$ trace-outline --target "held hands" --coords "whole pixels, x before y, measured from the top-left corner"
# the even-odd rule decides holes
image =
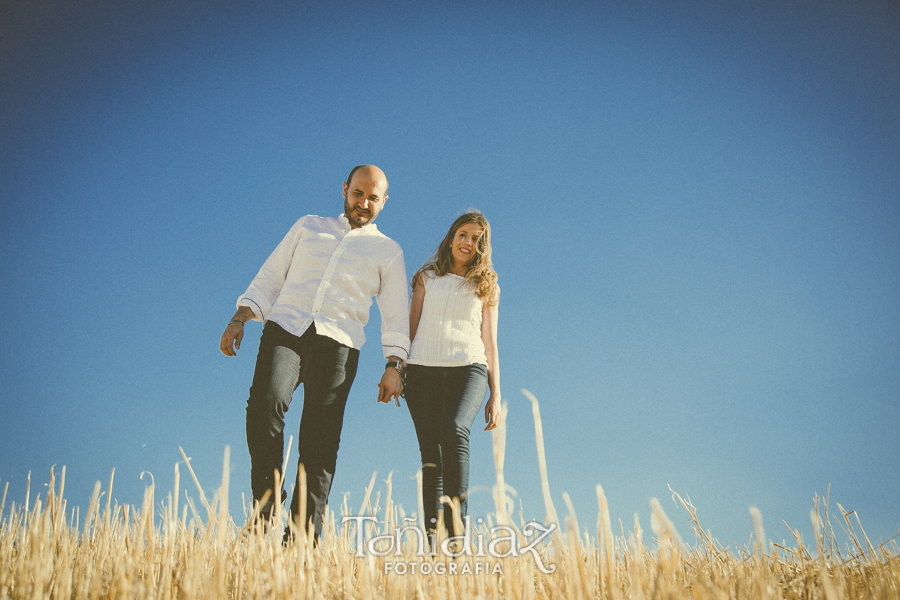
[[[399,397],[403,392],[403,384],[399,372],[395,369],[390,367],[385,369],[384,373],[378,386],[379,389],[378,402],[387,403],[393,399],[399,407]]]
[[[493,395],[492,393],[485,406],[485,421],[487,425],[483,431],[489,431],[498,427],[500,423],[501,411],[501,403],[499,395]]]

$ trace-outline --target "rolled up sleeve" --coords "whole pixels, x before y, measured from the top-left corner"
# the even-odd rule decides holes
[[[284,285],[291,263],[292,257],[300,238],[301,224],[302,218],[294,225],[265,262],[247,289],[238,299],[236,303],[237,307],[247,307],[254,313],[254,320],[265,321],[269,314]]]
[[[410,346],[408,300],[405,263],[402,250],[398,250],[397,254],[382,272],[380,290],[376,297],[382,320],[382,341],[384,357],[395,356],[407,361]]]

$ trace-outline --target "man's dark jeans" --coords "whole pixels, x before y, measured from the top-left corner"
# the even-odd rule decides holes
[[[437,522],[437,513],[442,507],[438,499],[443,495],[460,500],[460,520],[466,516],[469,472],[469,438],[470,430],[483,404],[487,387],[487,370],[484,365],[474,364],[460,367],[431,367],[416,365],[408,365],[404,394],[415,426],[421,454],[424,520],[427,530],[433,530]],[[451,536],[463,535],[463,531],[455,531],[451,510],[448,504],[444,508],[444,523]]]
[[[334,475],[344,411],[348,395],[357,370],[359,351],[316,333],[314,324],[300,337],[290,334],[272,320],[265,324],[247,406],[246,432],[251,461],[251,483],[254,500],[260,500],[268,489],[274,494],[274,470],[281,470],[284,448],[284,417],[290,405],[293,392],[301,382],[304,388],[302,413],[298,440],[299,464],[303,464],[306,472],[307,490],[306,514],[302,521],[304,528],[313,519],[316,539],[321,534],[323,515]],[[299,486],[296,481],[290,512],[291,518],[296,518],[299,511]]]

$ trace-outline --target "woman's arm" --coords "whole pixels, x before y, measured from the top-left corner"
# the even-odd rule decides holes
[[[501,394],[499,380],[499,353],[497,339],[499,304],[491,306],[485,304],[483,308],[481,333],[488,365],[488,376],[489,398],[485,407],[485,421],[487,425],[485,431],[493,430],[499,425],[501,406]]]
[[[419,277],[413,290],[410,306],[409,317],[410,343],[415,337],[416,333],[421,316],[425,294],[425,288],[421,277]]]

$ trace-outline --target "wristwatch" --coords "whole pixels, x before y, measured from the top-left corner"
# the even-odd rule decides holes
[[[401,361],[392,360],[387,362],[385,369],[390,368],[394,368],[400,374],[401,378],[404,376],[404,367]]]

